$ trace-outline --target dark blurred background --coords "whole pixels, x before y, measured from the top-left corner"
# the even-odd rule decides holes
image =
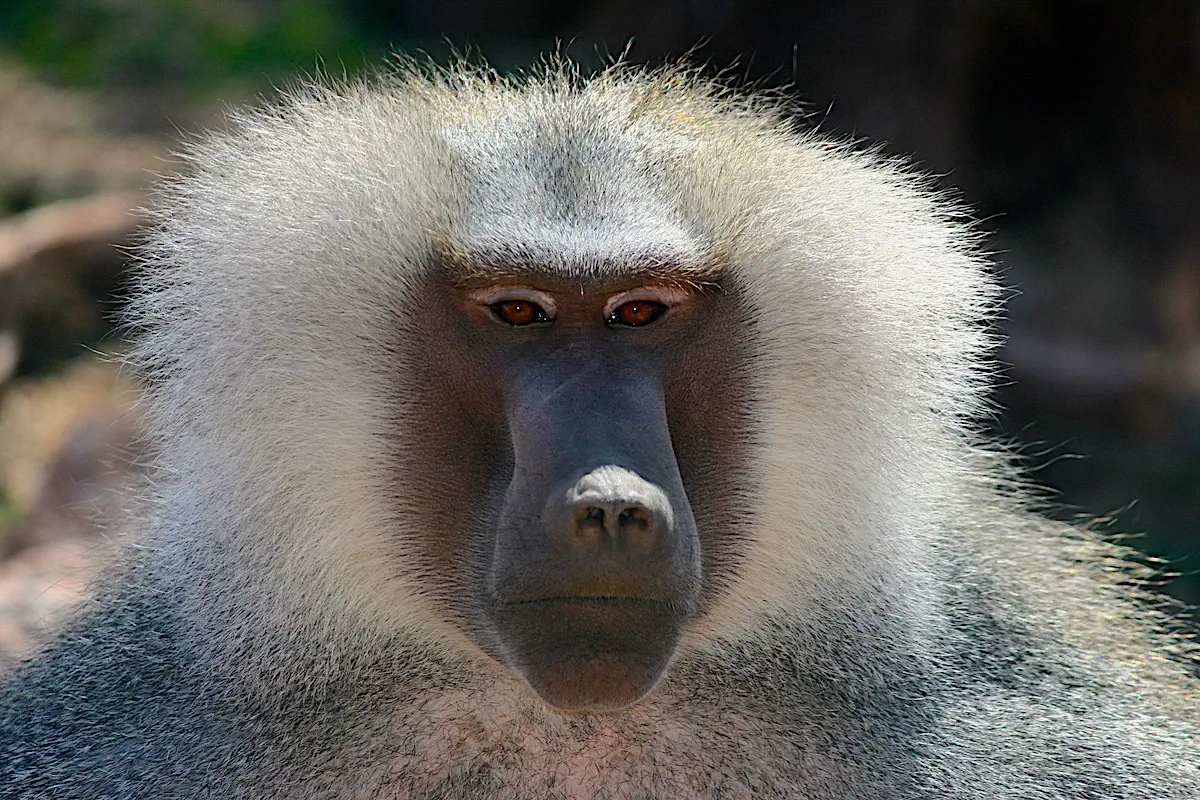
[[[1200,603],[1200,0],[915,0],[819,2],[768,0],[401,0],[0,0],[0,553],[9,556],[8,576],[52,575],[65,556],[59,541],[96,535],[122,476],[137,468],[136,425],[125,381],[91,357],[87,348],[119,350],[109,319],[119,308],[120,256],[111,245],[127,243],[138,221],[131,215],[154,173],[177,168],[168,153],[179,133],[219,123],[222,106],[254,100],[299,72],[357,73],[375,68],[390,51],[447,61],[455,49],[482,56],[502,71],[520,69],[557,49],[592,67],[624,52],[628,61],[652,63],[683,57],[733,86],[783,87],[810,125],[910,156],[976,209],[1007,285],[1011,287],[996,432],[1023,452],[1035,480],[1049,487],[1052,514],[1106,516],[1109,531],[1140,533],[1127,541],[1183,575],[1166,588],[1184,601]],[[37,613],[45,594],[7,597],[0,584],[0,615]]]

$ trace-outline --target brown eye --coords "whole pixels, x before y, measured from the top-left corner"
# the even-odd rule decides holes
[[[612,312],[608,318],[609,323],[631,327],[637,327],[646,325],[655,321],[667,310],[667,306],[656,301],[646,300],[634,300],[621,305]]]
[[[513,326],[522,326],[553,321],[540,306],[530,301],[521,299],[514,299],[496,303],[491,306],[493,313],[502,321]]]

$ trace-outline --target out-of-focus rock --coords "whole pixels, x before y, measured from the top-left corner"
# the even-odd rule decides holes
[[[108,473],[123,474],[129,469],[131,453],[122,451],[137,428],[136,387],[121,373],[118,365],[89,357],[76,361],[57,374],[16,382],[0,399],[0,484],[20,514],[30,514],[51,489],[48,481],[56,470],[70,470],[69,463],[79,463],[74,454],[84,449],[91,458],[102,459],[101,465],[81,466],[77,476],[83,483],[92,483],[95,476]]]
[[[67,609],[80,598],[98,565],[106,559],[121,536],[125,491],[139,470],[139,417],[133,406],[136,390],[114,364],[84,358],[56,375],[14,383],[0,400],[0,487],[9,523],[0,518],[0,665],[41,643]]]
[[[78,601],[84,597],[89,584],[112,552],[112,542],[108,540],[68,538],[24,550],[16,557],[0,562],[0,676],[9,669],[13,663],[47,643]]]
[[[98,407],[75,422],[53,461],[46,467],[39,491],[28,514],[9,531],[0,547],[0,558],[9,557],[31,547],[65,538],[90,538],[107,532],[112,520],[118,516],[127,479],[135,470],[138,424],[128,412],[113,413],[114,409]]]

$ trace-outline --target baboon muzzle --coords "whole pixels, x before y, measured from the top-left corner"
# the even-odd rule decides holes
[[[514,457],[514,472],[498,523],[488,585],[492,596],[491,613],[502,655],[549,704],[564,710],[600,710],[624,707],[643,697],[662,675],[674,651],[681,628],[696,605],[701,583],[700,556],[695,524],[672,449],[661,385],[655,374],[636,369],[612,370],[601,364],[581,369],[576,362],[571,369],[516,381],[507,404]]]

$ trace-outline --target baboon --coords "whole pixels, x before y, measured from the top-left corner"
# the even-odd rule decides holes
[[[60,638],[9,681],[0,710],[0,783],[5,798],[1023,798],[1200,798],[1197,650],[1119,549],[1086,530],[1038,517],[1003,451],[983,435],[999,289],[966,213],[901,164],[805,130],[778,101],[725,91],[684,69],[611,68],[590,77],[557,63],[524,78],[501,78],[477,68],[410,68],[359,82],[316,81],[190,145],[190,171],[162,188],[141,253],[132,321],[157,472],[147,488],[141,536]]]

